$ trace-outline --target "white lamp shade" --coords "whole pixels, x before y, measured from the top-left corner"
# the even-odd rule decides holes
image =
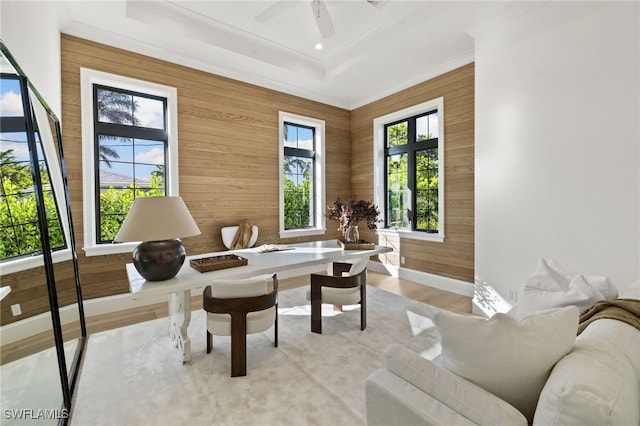
[[[146,197],[136,198],[133,205],[114,240],[118,242],[147,241],[160,241],[199,235],[200,231],[181,197],[175,196],[165,197]]]

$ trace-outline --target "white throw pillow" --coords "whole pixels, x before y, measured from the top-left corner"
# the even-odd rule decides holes
[[[517,308],[517,316],[522,317],[540,311],[572,305],[577,306],[580,311],[586,309],[598,301],[606,298],[600,292],[592,287],[583,275],[573,273],[561,267],[557,262],[541,259],[533,275],[527,279],[522,290],[521,298]]]
[[[525,415],[531,424],[539,395],[555,363],[571,350],[576,338],[579,312],[575,305],[544,312],[519,320],[498,312],[490,319],[463,316],[444,311],[435,314],[433,320],[440,333],[442,346],[441,365],[445,368],[490,392],[509,403]]]
[[[618,290],[609,280],[607,276],[584,276],[588,284],[597,291],[603,295],[605,299],[613,299],[618,297]],[[549,259],[548,264],[549,266],[565,277],[570,280],[580,274],[562,265],[553,259]]]

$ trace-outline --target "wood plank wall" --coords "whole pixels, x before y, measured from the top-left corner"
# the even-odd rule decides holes
[[[406,262],[402,267],[472,282],[474,273],[474,64],[470,64],[437,77],[357,109],[351,112],[352,175],[351,180],[353,192],[360,198],[373,199],[373,120],[378,117],[424,102],[443,96],[445,115],[444,129],[445,137],[445,243],[439,243],[401,238],[397,246],[400,256],[405,256]]]
[[[84,300],[129,292],[124,265],[132,260],[130,254],[86,257],[82,251],[83,237],[82,150],[80,93],[80,71],[82,67],[176,87],[178,92],[179,178],[180,193],[202,232],[200,236],[184,239],[188,255],[223,250],[219,228],[246,220],[260,227],[258,243],[301,242],[306,238],[279,240],[278,155],[278,114],[280,110],[324,120],[326,136],[327,200],[350,195],[350,111],[297,97],[63,34],[61,38],[62,70],[62,119],[63,139],[69,180]],[[2,278],[12,283],[12,291],[2,303],[2,325],[48,310],[47,299],[38,291],[38,303],[26,302],[34,297],[33,270]],[[23,315],[16,317],[11,316],[10,304],[23,303]],[[333,223],[327,223],[326,240],[338,236]],[[39,290],[44,289],[41,279]]]
[[[223,250],[219,228],[246,220],[261,227],[258,243],[299,242],[305,238],[280,240],[278,233],[278,116],[279,110],[326,120],[327,204],[339,197],[346,199],[354,195],[373,200],[372,119],[441,96],[445,97],[446,167],[446,242],[436,243],[402,239],[398,245],[399,254],[407,259],[404,267],[469,281],[473,281],[473,237],[474,65],[468,65],[352,111],[334,107],[63,34],[61,38],[62,66],[62,118],[63,140],[68,172],[83,294],[85,300],[129,292],[124,265],[130,261],[130,254],[86,257],[82,251],[83,239],[82,148],[80,92],[80,68],[84,67],[175,87],[178,91],[178,104],[180,193],[202,231],[202,235],[184,240],[188,255]],[[48,301],[42,272],[41,268],[1,277],[4,283],[11,283],[12,291],[3,301],[0,318],[2,326],[48,310]],[[72,273],[63,271],[61,307],[73,300]],[[325,239],[337,237],[337,223],[328,221]],[[21,303],[23,314],[14,318],[9,307],[15,303]],[[375,235],[366,229],[360,232],[363,238],[375,240]]]

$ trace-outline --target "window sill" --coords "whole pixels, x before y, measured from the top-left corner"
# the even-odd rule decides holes
[[[88,246],[83,247],[83,251],[87,257],[96,256],[116,254],[127,253],[131,253],[136,246],[139,245],[139,242],[134,242],[132,243],[119,243]]]
[[[385,236],[394,236],[402,238],[435,242],[443,243],[445,238],[443,234],[432,234],[420,232],[398,229],[382,228],[376,230],[377,234]]]
[[[42,255],[37,255],[5,262],[1,264],[2,275],[4,275],[24,271],[38,267],[44,266],[44,260]],[[54,263],[58,263],[70,260],[72,259],[71,249],[63,250],[52,252],[52,259]]]
[[[314,229],[294,230],[280,231],[280,238],[287,238],[304,237],[308,236],[325,235],[326,229],[324,228],[312,228]]]

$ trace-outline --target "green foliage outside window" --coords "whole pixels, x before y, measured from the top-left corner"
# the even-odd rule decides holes
[[[388,187],[387,196],[387,218],[389,226],[400,228],[407,228],[409,225],[408,211],[411,207],[410,191],[408,190],[407,155],[396,155],[388,157],[387,162],[387,182]]]
[[[416,155],[416,211],[417,215],[416,220],[416,230],[438,231],[438,188],[439,184],[438,169],[438,148],[420,151]]]
[[[439,201],[438,148],[432,148],[408,150],[387,156],[387,226],[408,230],[411,226],[410,220],[415,220],[414,229],[429,232],[437,232],[439,225],[438,207]],[[409,139],[408,132],[408,120],[385,127],[387,131],[387,148],[398,147],[412,143]],[[415,134],[415,142],[427,141],[433,137],[431,134]],[[409,154],[414,155],[415,174],[409,168]],[[412,174],[416,184],[413,188],[409,188],[409,178]],[[415,212],[412,211],[413,196],[415,200]]]
[[[308,163],[301,161],[294,157],[290,157],[285,161],[284,174],[283,178],[284,182],[284,193],[285,229],[303,228],[312,226],[312,208],[311,206],[313,194],[311,180],[311,172]],[[291,177],[291,170],[297,166],[303,169],[301,174],[303,177],[302,182],[296,183]]]
[[[408,123],[405,121],[387,127],[387,146],[390,147],[404,145],[408,143]]]
[[[100,193],[100,240],[104,242],[113,241],[121,226],[135,199],[141,197],[153,197],[165,195],[164,186],[164,177],[161,172],[152,174],[150,182],[150,189],[144,189],[138,188],[131,184],[128,188],[123,189],[111,187],[107,190]]]
[[[33,178],[28,165],[16,161],[12,150],[0,152],[0,167],[2,179],[2,185],[0,197],[0,233],[2,237],[0,241],[0,260],[40,252],[42,248],[38,224],[37,205],[33,185]],[[65,244],[63,232],[61,227],[56,204],[50,185],[48,172],[45,165],[41,163],[41,175],[43,186],[43,193],[50,243],[53,249],[65,248]]]
[[[316,128],[291,122],[284,122],[284,152],[283,175],[284,209],[284,229],[303,229],[315,226],[314,215],[314,194],[315,134]]]

